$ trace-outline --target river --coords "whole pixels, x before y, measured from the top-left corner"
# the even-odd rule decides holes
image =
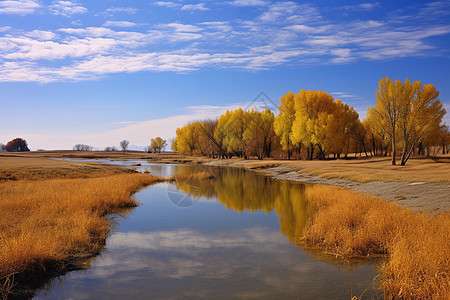
[[[55,279],[45,289],[38,292],[35,299],[232,299],[346,299],[363,294],[365,299],[381,295],[374,285],[374,278],[377,274],[377,263],[368,261],[363,263],[343,261],[323,254],[319,251],[305,249],[295,244],[295,237],[299,235],[312,212],[304,193],[306,187],[302,184],[276,180],[252,172],[231,168],[210,168],[216,177],[196,186],[182,183],[160,183],[143,189],[133,195],[140,205],[125,213],[113,216],[114,229],[107,240],[105,249],[89,262],[89,268],[83,271],[74,271]],[[111,162],[116,165],[129,166],[134,163],[141,163],[136,169],[142,172],[147,171],[154,175],[167,177],[176,174],[186,174],[206,169],[199,166],[152,164],[139,161]]]

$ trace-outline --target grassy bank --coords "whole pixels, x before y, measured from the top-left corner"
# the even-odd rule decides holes
[[[312,186],[307,191],[307,196],[318,208],[316,213],[305,229],[303,237],[297,242],[323,248],[327,251],[346,258],[376,255],[387,255],[387,259],[381,271],[381,286],[387,299],[448,299],[450,295],[450,284],[449,280],[450,270],[450,214],[444,214],[434,216],[414,213],[408,209],[374,197],[331,186]]]
[[[0,180],[0,210],[2,214],[0,221],[0,298],[5,297],[9,292],[22,291],[27,287],[21,283],[33,281],[41,276],[61,272],[77,259],[95,254],[104,246],[106,237],[110,229],[110,223],[106,215],[115,212],[120,208],[136,206],[136,201],[130,197],[140,187],[164,180],[150,175],[131,173],[125,169],[86,165],[82,163],[71,163],[70,168],[63,161],[22,161],[17,164],[29,164],[29,169],[12,165],[0,167],[0,174],[8,172],[10,180]]]

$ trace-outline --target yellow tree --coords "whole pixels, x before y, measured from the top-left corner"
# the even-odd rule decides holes
[[[374,107],[371,107],[367,109],[366,117],[363,121],[364,127],[367,128],[370,142],[374,155],[377,155],[377,150],[380,150],[380,155],[383,155],[383,149],[386,156],[387,152],[387,148],[389,147],[390,142],[387,137],[381,123],[378,121],[378,117]]]
[[[403,86],[403,93],[401,98],[399,130],[403,148],[402,150],[401,165],[405,165],[415,147],[416,143],[430,135],[434,135],[438,136],[439,131],[441,130],[440,125],[442,119],[446,112],[442,104],[438,98],[439,93],[432,84],[422,85],[421,81],[415,81],[412,85],[407,78]]]
[[[293,147],[290,137],[292,133],[292,126],[295,119],[295,109],[294,92],[289,92],[280,98],[280,104],[278,107],[279,112],[275,119],[274,124],[274,128],[275,132],[280,139],[280,143],[282,147],[282,150],[287,151],[288,159],[290,159]]]
[[[224,114],[219,117],[217,124],[214,131],[214,138],[220,148],[220,154],[223,159],[226,154],[228,156],[229,154],[225,145],[225,139],[227,134],[227,130],[228,124],[232,114],[231,111],[227,110]]]
[[[187,155],[192,155],[195,149],[194,132],[194,127],[192,124],[188,124],[176,130],[175,145],[176,151],[179,153]]]
[[[391,141],[392,165],[396,165],[396,147],[397,149],[396,141],[400,111],[400,107],[403,85],[399,80],[392,82],[389,77],[385,77],[378,82],[379,87],[375,94],[377,103],[373,111],[375,113],[377,120],[384,131],[389,137]]]
[[[159,153],[167,146],[167,142],[166,140],[161,138],[162,137],[158,137],[151,139],[150,148],[151,151],[155,152],[159,152]]]
[[[337,99],[334,102],[334,110],[332,114],[328,114],[326,128],[326,138],[325,145],[326,151],[330,152],[334,154],[339,158],[344,149],[349,143],[352,136],[354,137],[357,132],[359,128],[359,116],[357,112],[351,107],[341,101],[341,100]]]
[[[322,157],[323,159],[323,146],[326,129],[326,122],[328,115],[333,113],[334,108],[333,97],[327,93],[320,90],[316,91],[306,90],[302,89],[299,93],[295,94],[294,98],[295,104],[295,119],[292,126],[292,130],[290,138],[293,144],[297,144],[301,143],[307,147],[308,151],[308,158],[313,159],[314,149],[315,145],[317,145],[321,151]]]
[[[198,148],[201,155],[207,155],[213,157],[222,155],[221,150],[222,150],[221,146],[216,139],[214,134],[217,127],[218,121],[217,119],[213,120],[209,119],[204,120],[195,122],[192,123],[196,125],[196,133],[198,136],[196,147]]]
[[[230,112],[231,114],[227,122],[223,127],[224,133],[223,145],[227,152],[231,154],[235,154],[241,157],[245,156],[244,149],[244,143],[243,134],[245,129],[244,116],[244,111],[240,108]]]
[[[266,157],[270,156],[271,149],[273,141],[274,141],[275,133],[273,128],[274,124],[274,115],[268,108],[262,112],[258,112],[255,110],[245,112],[245,127],[243,136],[245,147],[246,153],[252,155],[256,155],[258,159],[262,160],[265,156]]]
[[[411,154],[417,142],[423,139],[434,131],[439,130],[439,126],[442,119],[446,112],[438,98],[439,93],[432,84],[424,85],[419,81],[412,83],[407,79],[402,83],[398,80],[392,82],[388,77],[384,77],[379,83],[379,88],[376,94],[376,99],[377,103],[373,111],[381,127],[391,140],[392,148],[392,164],[396,165],[396,157],[397,139],[402,148],[401,165],[405,165]]]

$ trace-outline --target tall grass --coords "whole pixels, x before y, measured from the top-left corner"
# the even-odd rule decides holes
[[[325,248],[329,252],[345,257],[354,257],[380,255],[388,255],[381,271],[381,286],[387,299],[450,299],[450,215],[431,216],[427,214],[417,214],[408,209],[375,197],[349,191],[344,189],[331,186],[310,186],[306,192],[308,198],[317,206],[317,211],[306,227],[301,242],[311,245]]]
[[[62,268],[66,263],[74,258],[91,255],[99,251],[103,246],[110,227],[109,220],[104,216],[121,207],[135,206],[136,202],[130,195],[139,188],[163,180],[153,176],[141,174],[118,174],[106,177],[77,179],[57,179],[33,181],[25,180],[0,182],[0,277],[5,282],[0,282],[0,297],[6,293],[8,275],[17,274],[13,277],[24,279],[46,273],[49,269]]]

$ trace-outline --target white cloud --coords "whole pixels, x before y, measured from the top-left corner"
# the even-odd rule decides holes
[[[171,28],[178,32],[198,32],[203,30],[204,29],[195,25],[186,24],[176,23],[170,23],[168,24],[160,25],[160,27],[164,28]]]
[[[50,10],[56,15],[70,16],[74,14],[82,14],[87,12],[87,9],[84,7],[75,2],[69,1],[56,1],[50,6]]]
[[[314,27],[301,24],[295,24],[297,25],[293,25],[285,27],[285,29],[291,30],[299,32],[312,33],[322,33],[330,29],[330,26],[322,26]]]
[[[130,7],[112,7],[107,9],[106,9],[105,13],[113,15],[113,14],[118,13],[134,14],[137,13],[138,10],[136,8]]]
[[[6,1],[0,1],[0,14],[16,14],[23,15],[35,13],[33,12],[40,7],[38,1],[30,0],[8,0]]]
[[[348,62],[354,59],[355,58],[351,57],[351,49],[347,48],[336,48],[338,49],[333,49],[330,51],[332,56],[338,56],[334,58],[333,57],[331,61],[335,63],[343,63]]]
[[[169,8],[173,8],[181,6],[180,4],[172,2],[164,1],[156,1],[158,2],[154,2],[153,4],[159,6],[167,7]]]
[[[376,8],[380,6],[380,3],[378,2],[374,2],[369,3],[363,3],[355,5],[347,5],[342,7],[342,9],[349,10],[371,10]]]
[[[26,34],[28,37],[33,38],[39,40],[52,40],[56,38],[58,36],[54,33],[49,31],[36,30],[34,30]]]
[[[137,24],[132,22],[126,21],[106,21],[103,26],[110,27],[132,27],[137,26]]]
[[[181,10],[189,10],[191,11],[198,10],[205,11],[210,9],[204,6],[206,5],[204,3],[200,3],[198,4],[191,4],[183,5],[181,8]]]
[[[271,2],[259,0],[235,0],[237,1],[229,2],[229,3],[235,6],[243,7],[250,6],[265,6],[269,4]]]
[[[234,28],[228,23],[230,22],[222,21],[217,21],[213,22],[204,22],[200,23],[200,25],[204,25],[209,28],[216,29],[221,31],[223,32],[230,31]]]

